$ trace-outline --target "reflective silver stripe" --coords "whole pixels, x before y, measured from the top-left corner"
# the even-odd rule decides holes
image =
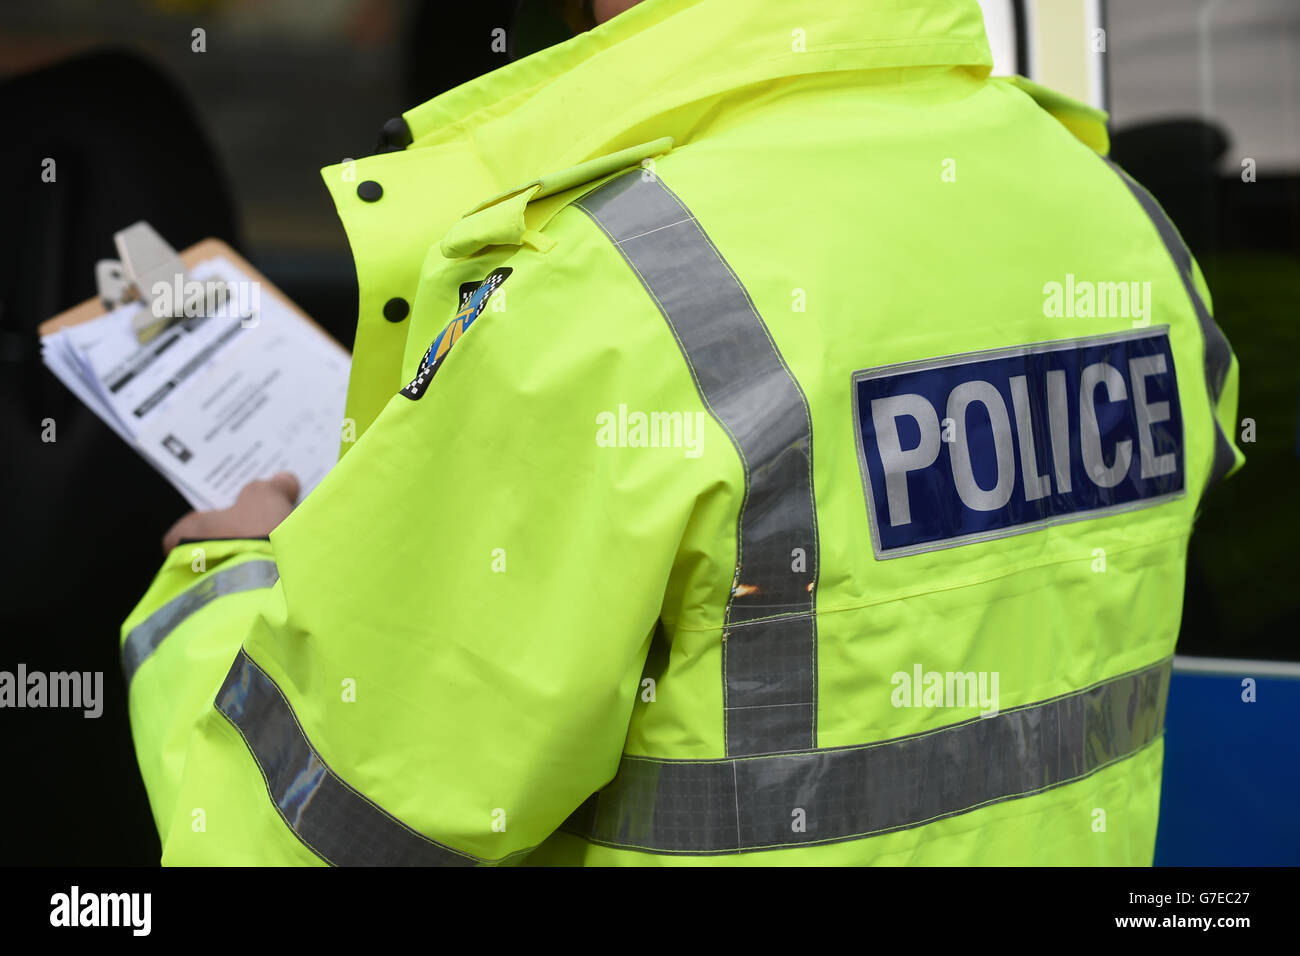
[[[737,558],[723,630],[723,680],[726,753],[733,756],[805,749],[816,746],[816,623],[814,611],[819,558],[812,476],[812,432],[807,402],[743,285],[693,215],[660,180],[637,169],[607,182],[575,202],[610,238],[648,291],[676,338],[704,404],[734,444],[744,469],[745,493],[737,525]]]
[[[141,665],[159,646],[163,640],[189,616],[218,598],[231,594],[255,589],[271,587],[279,579],[275,561],[257,560],[244,562],[229,568],[213,571],[195,585],[157,610],[129,633],[121,649],[122,667],[128,686]]]
[[[1191,254],[1174,225],[1152,195],[1109,158],[1103,157],[1129,189],[1153,223],[1177,269],[1187,294],[1194,307],[1205,344],[1205,373],[1215,431],[1214,457],[1207,490],[1225,477],[1235,461],[1233,449],[1214,415],[1231,363],[1232,355],[1229,343],[1196,289],[1193,273]]]
[[[709,761],[676,761],[624,756],[617,778],[570,817],[563,829],[599,844],[666,854],[721,854],[840,842],[919,826],[1007,800],[1023,798],[1082,779],[1141,750],[1162,734],[1171,663],[1169,659],[1063,696],[924,733],[866,745],[773,756]]]
[[[307,738],[286,698],[272,679],[241,648],[217,696],[216,707],[240,733],[261,770],[270,798],[287,826],[315,854],[332,865],[443,866],[486,862],[444,846],[411,828],[344,782],[323,760]]]

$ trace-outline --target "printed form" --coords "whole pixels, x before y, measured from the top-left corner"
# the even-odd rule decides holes
[[[250,283],[227,259],[217,257],[194,266],[188,277],[196,282],[224,281],[232,291],[227,306],[205,310],[211,314],[180,318],[147,344],[137,342],[131,321],[145,306],[134,302],[91,321],[63,329],[42,339],[43,358],[48,367],[116,432],[135,447],[198,509],[228,508],[246,483],[288,470],[299,479],[304,498],[337,460],[350,360],[348,354],[271,294],[246,293]]]

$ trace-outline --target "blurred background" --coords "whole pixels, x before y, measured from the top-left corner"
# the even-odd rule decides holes
[[[1,569],[0,668],[105,671],[105,716],[90,722],[71,712],[0,712],[0,764],[8,773],[0,807],[0,864],[156,864],[160,850],[132,753],[117,655],[117,630],[159,564],[157,539],[186,508],[182,499],[43,369],[34,329],[41,321],[95,294],[94,260],[114,256],[112,232],[146,218],[179,250],[208,235],[226,240],[346,346],[352,346],[357,288],[347,241],[319,175],[320,167],[378,152],[380,126],[406,109],[508,61],[491,46],[493,29],[511,29],[517,0],[449,4],[408,0],[6,0],[0,7],[0,413],[4,453],[0,492],[10,543]],[[1300,144],[1300,4],[1293,0],[982,0],[998,73],[1019,73],[1111,111],[1112,155],[1156,195],[1180,228],[1208,277],[1216,316],[1241,360],[1240,416],[1256,423],[1246,468],[1210,495],[1192,540],[1182,631],[1168,723],[1159,863],[1300,863],[1300,827],[1293,810],[1300,787],[1300,560]],[[1260,681],[1257,706],[1238,707],[1243,673]],[[41,183],[41,160],[59,154],[58,181]],[[58,421],[57,445],[40,443],[41,420]]]

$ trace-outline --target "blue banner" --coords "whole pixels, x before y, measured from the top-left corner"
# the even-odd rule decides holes
[[[1174,362],[1166,327],[967,354],[860,371],[853,375],[854,413],[874,549],[880,559],[1018,534],[1052,524],[1145,506],[1180,495],[1184,488],[1183,424]]]

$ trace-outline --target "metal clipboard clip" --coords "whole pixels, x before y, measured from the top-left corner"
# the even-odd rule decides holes
[[[99,260],[96,265],[96,279],[98,294],[106,309],[111,310],[137,300],[147,307],[131,319],[134,333],[140,344],[147,343],[181,318],[211,315],[225,303],[230,291],[223,282],[190,283],[185,265],[176,251],[148,222],[140,221],[114,234],[114,243],[120,259]]]

